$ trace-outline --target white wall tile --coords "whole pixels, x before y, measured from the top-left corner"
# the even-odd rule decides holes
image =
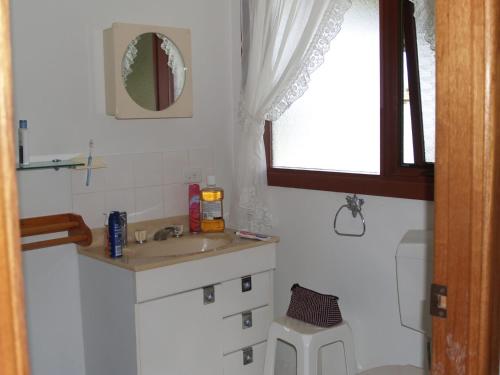
[[[188,165],[188,154],[186,150],[176,150],[174,151],[167,151],[163,153],[164,173],[164,184],[167,185],[167,184],[182,183],[184,182],[184,172]]]
[[[129,154],[121,154],[119,155],[112,155],[104,156],[103,159],[107,166],[104,170],[106,185],[106,190],[130,188],[134,186],[133,163],[133,155]]]
[[[163,184],[163,157],[162,153],[142,153],[133,155],[133,171],[135,182],[135,187],[158,186]]]
[[[129,216],[129,221],[133,222],[156,219],[164,217],[164,209],[162,187],[153,187],[135,188],[135,212]]]
[[[93,193],[81,194],[77,194],[73,195],[73,212],[83,216],[84,220],[89,227],[92,228],[102,227],[105,219],[104,218],[103,213],[105,213],[104,192],[95,192]]]
[[[185,184],[171,184],[163,187],[164,211],[166,217],[182,215],[188,215],[188,186]]]
[[[129,214],[132,214],[135,210],[135,189],[123,189],[121,190],[114,190],[105,192],[104,201],[105,199],[105,212],[116,211],[125,211]]]
[[[214,155],[213,151],[207,148],[200,148],[198,149],[192,149],[188,151],[189,157],[189,167],[200,168],[202,169],[202,185],[206,185],[206,176],[215,174],[214,160]]]
[[[75,170],[71,171],[72,194],[78,194],[87,193],[105,190],[106,186],[106,181],[105,168],[98,169],[93,169],[91,173],[89,186],[85,186],[86,182],[87,170]]]

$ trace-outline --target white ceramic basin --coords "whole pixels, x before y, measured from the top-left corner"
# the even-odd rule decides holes
[[[170,237],[166,240],[162,241],[151,241],[144,245],[139,245],[135,247],[133,257],[153,257],[176,256],[181,256],[195,254],[203,252],[213,251],[232,242],[231,236],[223,233],[219,234],[212,234],[186,235],[180,238]]]

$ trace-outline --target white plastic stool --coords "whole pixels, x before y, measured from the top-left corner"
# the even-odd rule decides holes
[[[264,375],[274,375],[275,361],[275,354],[278,339],[287,342],[295,347],[297,355],[297,375],[318,375],[318,358],[320,347],[338,342],[342,342],[344,349],[345,363],[348,375],[357,375],[354,353],[354,348],[351,329],[347,322],[343,322],[330,328],[326,328],[318,327],[286,316],[278,318],[271,324],[268,337],[264,371]]]

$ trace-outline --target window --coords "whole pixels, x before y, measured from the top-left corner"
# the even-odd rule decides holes
[[[416,24],[414,13],[426,11],[424,7],[417,9],[411,1],[405,0],[402,3],[403,47],[403,78],[404,82],[403,91],[403,164],[423,166],[427,163],[433,163],[435,159],[435,55],[431,48],[432,41],[428,40],[430,36],[422,22]]]
[[[413,4],[407,0],[353,0],[351,9],[346,13],[341,31],[332,42],[324,63],[312,76],[307,92],[292,105],[276,123],[267,123],[265,137],[268,165],[268,185],[423,199],[433,199],[433,150],[433,135],[430,130],[434,122],[433,88],[427,89],[425,99],[433,104],[423,109],[421,87],[428,87],[428,77],[418,74],[420,45],[415,28]],[[420,65],[432,66],[433,54],[426,50]],[[429,68],[424,73],[433,78],[434,71]]]

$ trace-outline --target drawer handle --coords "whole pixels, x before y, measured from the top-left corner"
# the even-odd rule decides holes
[[[242,329],[247,329],[252,327],[253,323],[252,313],[251,311],[247,311],[242,313]]]
[[[203,301],[204,305],[210,304],[215,302],[215,292],[213,284],[212,286],[208,286],[203,288]]]
[[[252,290],[252,280],[251,276],[246,276],[241,279],[242,281],[242,292],[247,292],[251,290]]]
[[[247,365],[252,363],[253,361],[253,348],[251,347],[247,347],[242,350],[243,356],[243,365]]]

